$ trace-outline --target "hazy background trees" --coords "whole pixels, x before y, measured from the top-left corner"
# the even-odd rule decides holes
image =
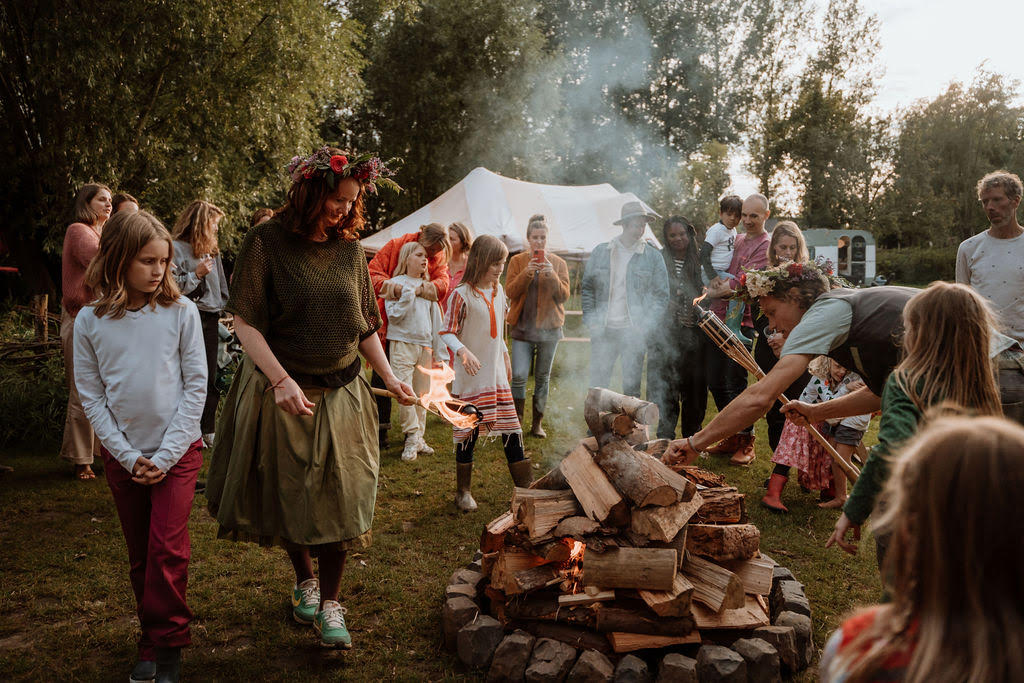
[[[873,103],[878,75],[879,22],[854,0],[543,0],[259,0],[239,4],[206,0],[127,3],[98,0],[87,7],[59,0],[14,0],[0,5],[0,139],[5,161],[0,170],[9,198],[0,235],[35,292],[51,290],[75,188],[92,179],[132,193],[167,222],[195,196],[210,199],[228,211],[224,232],[229,250],[251,209],[281,204],[287,184],[282,169],[288,158],[325,140],[406,160],[398,179],[408,192],[370,205],[373,226],[381,227],[437,196],[476,166],[531,181],[573,184],[607,182],[648,199],[664,214],[681,213],[704,225],[712,221],[731,165],[743,164],[774,201],[776,215],[791,215],[810,227],[852,226],[872,230],[884,246],[953,244],[986,225],[973,193],[977,177],[998,166],[1020,171],[1024,158],[1024,120],[1016,83],[979,69],[973,83],[953,83],[946,92],[897,112],[881,112]]]

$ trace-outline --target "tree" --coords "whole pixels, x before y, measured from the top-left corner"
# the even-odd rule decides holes
[[[227,213],[225,236],[256,206],[280,200],[286,183],[282,168],[290,156],[315,144],[324,101],[355,103],[360,87],[359,27],[338,8],[316,0],[261,0],[243,3],[170,0],[160,3],[127,3],[98,0],[85,9],[65,0],[17,1],[0,4],[0,104],[3,114],[0,143],[5,159],[0,176],[16,201],[0,230],[33,292],[55,292],[45,253],[58,253],[76,187],[92,179],[135,194],[145,207],[168,222],[189,201],[199,196],[218,203]]]

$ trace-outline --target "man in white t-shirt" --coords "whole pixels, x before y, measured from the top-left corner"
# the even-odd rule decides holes
[[[977,190],[991,228],[962,242],[958,248],[956,264],[956,281],[970,286],[990,302],[1006,334],[1024,344],[1024,230],[1017,220],[1016,212],[1024,192],[1024,186],[1017,175],[1004,171],[997,171],[985,175],[978,183]]]

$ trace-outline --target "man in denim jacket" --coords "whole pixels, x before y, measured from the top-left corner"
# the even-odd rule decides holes
[[[640,239],[647,222],[658,217],[647,213],[639,202],[628,202],[623,205],[620,219],[614,223],[623,227],[621,235],[595,248],[586,264],[581,289],[583,321],[591,333],[590,386],[607,387],[617,358],[622,358],[623,393],[639,397],[647,337],[659,322],[667,303],[669,284],[664,259],[656,248]]]

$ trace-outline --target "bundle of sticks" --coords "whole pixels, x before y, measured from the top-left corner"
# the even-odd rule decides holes
[[[704,309],[695,302],[694,307],[697,313],[698,325],[717,346],[730,358],[742,366],[759,380],[766,374],[760,367],[746,346],[738,339],[733,331],[715,314]],[[808,423],[805,427],[811,435],[826,451],[842,470],[849,481],[854,484],[860,475],[857,467],[843,459],[829,441],[819,432],[815,426]],[[777,399],[784,404],[788,404],[791,400],[781,393]]]

